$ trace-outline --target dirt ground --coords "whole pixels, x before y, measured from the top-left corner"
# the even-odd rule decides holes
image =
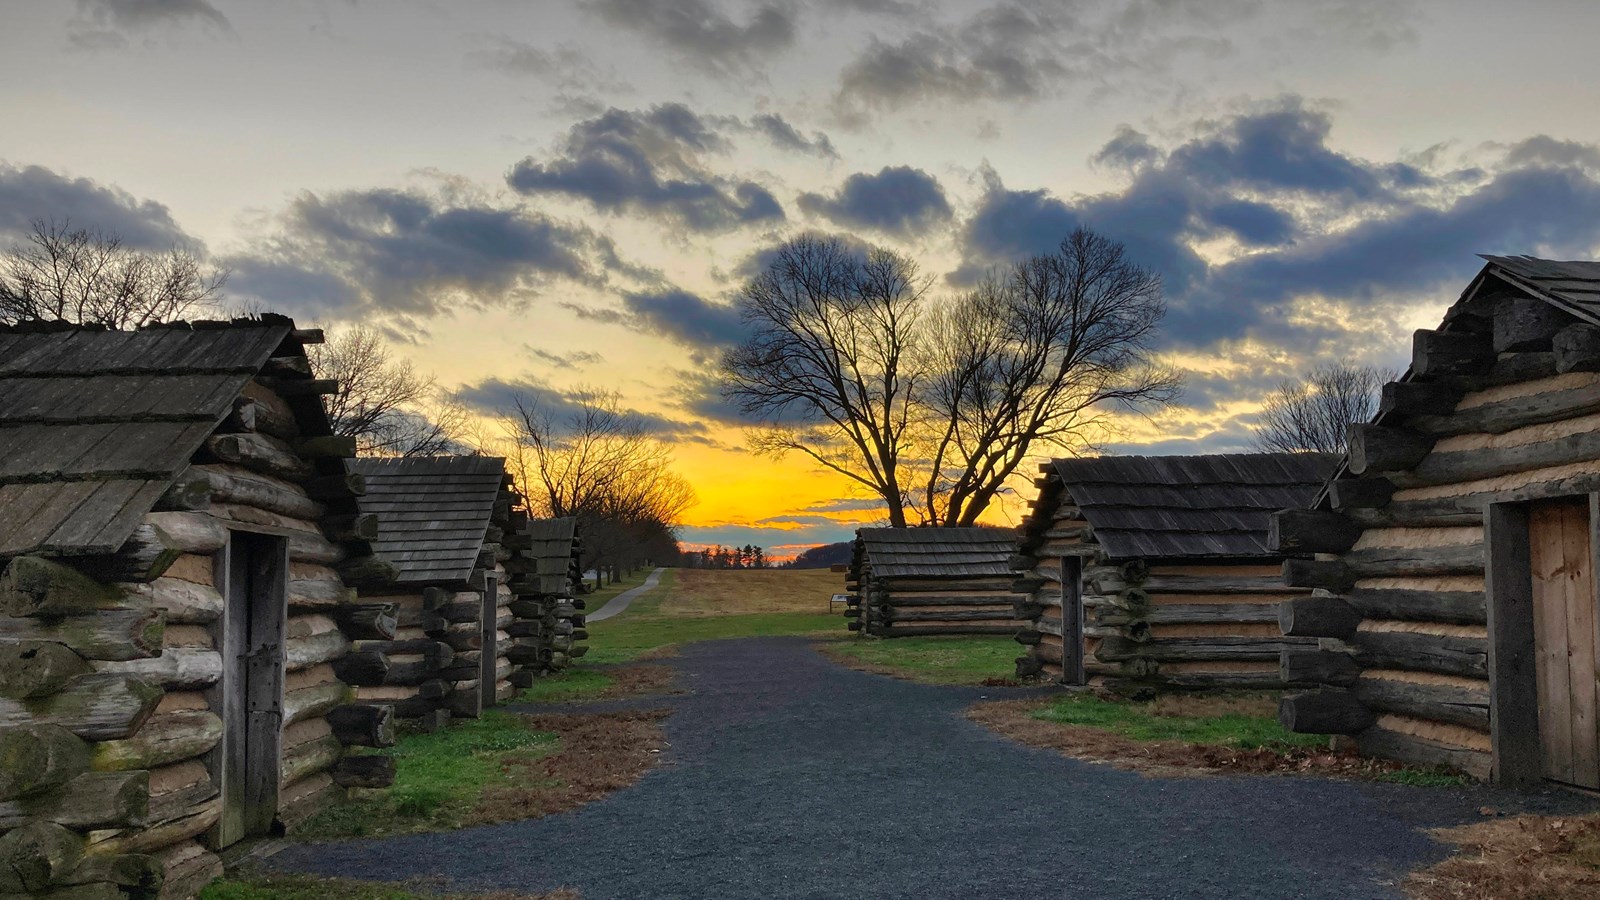
[[[676,692],[674,687],[675,671],[667,665],[626,665],[605,670],[604,674],[613,682],[598,693],[581,699],[577,702],[586,702],[606,701],[630,697]]]
[[[660,723],[672,710],[655,709],[583,714],[546,714],[526,716],[534,730],[559,733],[563,749],[547,757],[507,764],[519,770],[513,784],[488,787],[471,815],[471,824],[489,824],[541,817],[571,810],[635,783],[656,763],[666,746]]]
[[[1137,741],[1100,729],[1060,724],[1033,718],[1031,714],[1050,703],[1048,698],[986,702],[969,707],[965,717],[1008,738],[1030,746],[1056,750],[1064,755],[1157,777],[1178,777],[1229,774],[1303,774],[1368,778],[1400,767],[1386,762],[1322,750],[1241,749],[1170,741]],[[1186,715],[1216,715],[1225,712],[1256,712],[1254,699],[1184,697],[1167,700],[1170,713]]]
[[[1438,841],[1458,845],[1460,852],[1441,863],[1410,875],[1404,885],[1408,895],[1419,900],[1476,900],[1487,898],[1498,900],[1587,900],[1600,896],[1600,815],[1557,817],[1520,815],[1430,832]],[[1484,809],[1484,815],[1494,815],[1494,810]]]
[[[844,591],[844,575],[824,569],[810,570],[775,569],[733,570],[678,569],[674,571],[675,581],[666,597],[660,601],[659,613],[677,617],[693,617],[790,612],[829,613],[829,599],[832,594]]]

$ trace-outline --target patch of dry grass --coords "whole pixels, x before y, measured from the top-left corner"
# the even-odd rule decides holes
[[[1459,852],[1443,862],[1410,875],[1404,885],[1408,895],[1416,900],[1569,900],[1600,897],[1600,815],[1581,816],[1520,816],[1493,820],[1430,832],[1436,839],[1459,846]]]
[[[844,591],[844,575],[824,569],[812,570],[779,569],[731,570],[680,569],[674,571],[675,581],[658,601],[649,604],[651,615],[688,618],[785,612],[828,613],[830,595]],[[649,600],[648,593],[641,601]]]
[[[1035,714],[1052,706],[1053,699],[991,701],[974,705],[965,712],[967,718],[1008,738],[1030,746],[1055,750],[1069,757],[1102,764],[1155,777],[1189,777],[1228,774],[1310,774],[1338,777],[1374,778],[1402,768],[1392,763],[1329,750],[1300,747],[1241,747],[1170,740],[1138,740],[1101,728],[1064,724],[1038,718]],[[1217,698],[1172,696],[1160,716],[1195,716],[1244,713],[1250,715],[1260,702],[1254,698]],[[1197,712],[1209,708],[1215,712]]]
[[[1254,716],[1274,719],[1278,716],[1279,700],[1278,695],[1261,693],[1239,694],[1186,694],[1175,693],[1160,695],[1150,703],[1151,715],[1171,717],[1218,717],[1230,715]]]
[[[659,723],[672,713],[669,709],[585,714],[548,714],[528,716],[532,729],[560,734],[562,745],[560,752],[541,758],[514,758],[504,764],[508,779],[487,787],[471,814],[469,824],[487,824],[541,817],[571,810],[636,783],[655,762],[666,745]]]

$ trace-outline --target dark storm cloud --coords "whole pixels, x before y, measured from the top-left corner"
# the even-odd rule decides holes
[[[876,174],[852,174],[833,196],[811,193],[803,194],[797,199],[802,210],[825,217],[842,226],[856,228],[868,228],[899,235],[917,234],[950,220],[954,213],[938,180],[922,170],[904,166],[884,168]]]
[[[300,195],[278,219],[279,231],[253,253],[227,260],[235,272],[229,290],[283,311],[348,318],[379,311],[431,317],[458,304],[481,307],[508,303],[554,278],[597,284],[605,278],[597,264],[615,251],[587,230],[520,209],[452,201],[415,191],[376,189]]]
[[[633,212],[662,218],[699,232],[722,232],[745,225],[779,222],[785,218],[781,205],[768,190],[755,182],[727,179],[711,171],[703,160],[707,154],[726,151],[730,144],[714,125],[682,104],[671,103],[640,111],[611,110],[572,126],[560,157],[542,162],[529,157],[516,164],[506,178],[512,188],[524,194],[567,196],[586,200],[596,208],[611,213]]]
[[[487,415],[515,414],[520,402],[525,407],[535,408],[553,417],[558,422],[581,411],[585,396],[583,391],[564,391],[533,380],[513,380],[491,378],[477,384],[465,386],[455,393],[467,407]],[[669,442],[715,443],[707,436],[708,428],[702,422],[688,422],[626,408],[623,413],[630,420],[639,424],[653,437]]]
[[[718,75],[759,72],[768,57],[781,53],[795,42],[795,26],[787,3],[761,3],[750,7],[737,19],[720,4],[703,0],[590,0],[588,6],[610,25],[635,31],[657,41],[677,54],[686,63]]]
[[[810,139],[806,138],[792,125],[779,114],[762,114],[753,117],[750,121],[750,127],[763,134],[777,147],[795,152],[810,154],[826,158],[838,158],[838,154],[828,136],[821,132],[814,132]]]
[[[68,224],[118,238],[128,247],[144,250],[165,250],[178,246],[197,248],[200,244],[178,226],[165,205],[149,200],[140,200],[123,190],[85,178],[72,178],[41,166],[18,167],[0,162],[0,240],[8,244],[23,237],[30,229],[34,220]]]
[[[1367,327],[1396,313],[1395,300],[1464,284],[1481,264],[1474,253],[1526,253],[1588,258],[1600,247],[1600,148],[1539,136],[1509,147],[1487,167],[1429,171],[1408,163],[1365,161],[1329,147],[1330,119],[1290,98],[1277,107],[1212,124],[1203,134],[1163,152],[1135,132],[1121,130],[1096,158],[1126,167],[1130,181],[1123,190],[1067,200],[1042,191],[1008,190],[992,172],[974,213],[963,225],[964,263],[951,280],[967,284],[994,265],[1049,249],[1080,224],[1126,245],[1130,258],[1162,275],[1170,309],[1161,340],[1193,347],[1251,335],[1278,344],[1294,339],[1303,348],[1336,345],[1346,329]],[[1320,298],[1333,306],[1333,316],[1316,324],[1290,323],[1289,312],[1302,298]],[[1220,237],[1231,237],[1242,251],[1222,263],[1207,262],[1193,247]]]
[[[639,330],[664,335],[680,343],[703,349],[709,349],[740,342],[744,337],[745,331],[736,308],[726,304],[710,302],[695,294],[677,288],[653,292],[625,293],[622,298],[625,306],[637,319]]]

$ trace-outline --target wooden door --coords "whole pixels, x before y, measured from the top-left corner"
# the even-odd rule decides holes
[[[1589,498],[1534,503],[1529,510],[1528,531],[1540,737],[1544,777],[1590,788],[1600,788],[1600,722],[1597,718],[1597,647],[1600,643]]]
[[[496,672],[498,660],[497,643],[498,595],[498,585],[496,577],[489,573],[484,580],[485,587],[480,620],[481,648],[479,684],[482,706],[486,708],[494,705],[496,701]]]
[[[1085,664],[1084,612],[1082,598],[1081,557],[1068,556],[1061,559],[1062,601],[1063,680],[1067,684],[1081,685],[1087,682]]]
[[[223,675],[217,689],[225,735],[212,755],[212,771],[221,796],[222,813],[210,842],[219,849],[242,839],[271,833],[277,810],[283,710],[287,568],[287,541],[281,537],[233,532],[224,553],[222,585],[226,586],[222,636]]]

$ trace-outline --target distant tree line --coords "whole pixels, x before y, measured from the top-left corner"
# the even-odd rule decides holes
[[[782,568],[804,569],[827,568],[837,565],[845,565],[851,562],[853,550],[852,542],[847,541],[812,547],[799,554],[793,559],[781,564]]]
[[[720,545],[700,550],[688,550],[680,553],[678,564],[686,568],[715,569],[765,569],[771,566],[762,547],[748,544],[742,547],[724,547]]]

